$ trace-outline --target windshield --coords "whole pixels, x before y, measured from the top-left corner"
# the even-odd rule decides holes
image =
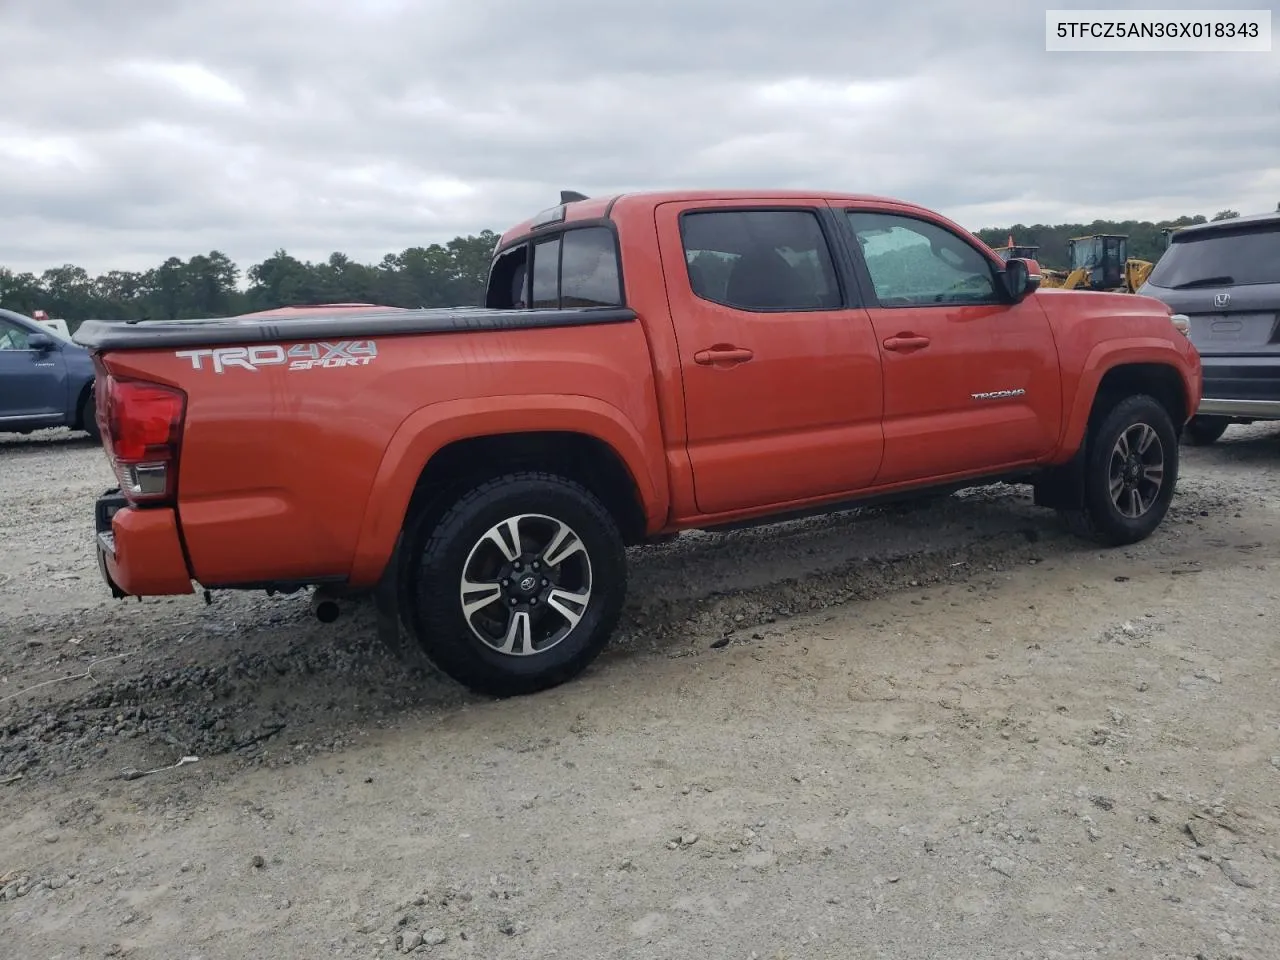
[[[1280,223],[1258,228],[1207,233],[1196,239],[1187,238],[1173,243],[1161,258],[1149,277],[1149,284],[1163,288],[1175,288],[1221,278],[1215,285],[1280,283]]]
[[[1075,269],[1091,269],[1098,265],[1099,259],[1098,253],[1099,241],[1095,238],[1080,239],[1074,243],[1071,267]]]

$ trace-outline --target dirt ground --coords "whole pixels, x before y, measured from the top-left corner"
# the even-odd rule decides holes
[[[632,553],[632,603],[616,643],[582,679],[543,695],[500,702],[474,697],[436,676],[408,673],[377,646],[368,610],[354,609],[332,626],[310,620],[307,598],[242,595],[117,602],[100,585],[92,554],[92,498],[112,481],[100,450],[68,434],[0,441],[0,956],[19,958],[389,957],[409,952],[441,958],[943,958],[947,960],[1276,959],[1280,950],[1280,427],[1233,427],[1215,447],[1184,450],[1184,472],[1170,518],[1151,540],[1131,549],[1100,550],[1073,539],[1018,486],[972,491],[909,509],[875,509],[725,535],[696,535]]]

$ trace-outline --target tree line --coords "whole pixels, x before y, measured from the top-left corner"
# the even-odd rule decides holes
[[[51,317],[64,319],[72,331],[87,318],[110,320],[173,320],[226,316],[289,305],[346,302],[360,302],[412,308],[482,303],[490,259],[499,235],[487,229],[477,235],[459,236],[444,244],[408,248],[372,264],[358,263],[338,251],[319,262],[303,261],[281,249],[243,273],[227,255],[217,250],[188,258],[170,257],[158,266],[146,271],[113,270],[95,277],[72,263],[35,273],[18,273],[0,266],[0,307],[28,315],[41,308]]]
[[[408,248],[372,264],[358,263],[338,251],[320,262],[302,261],[281,249],[244,272],[225,254],[217,250],[185,259],[174,256],[147,271],[114,270],[95,276],[70,263],[39,273],[17,273],[0,266],[0,307],[28,315],[42,308],[50,317],[63,318],[72,330],[89,317],[108,320],[167,320],[227,316],[288,305],[345,302],[364,302],[411,308],[482,304],[490,258],[499,235],[487,228],[476,235],[460,236],[443,244]],[[1011,235],[1017,244],[1038,247],[1037,259],[1045,268],[1067,268],[1067,239],[1098,233],[1129,235],[1128,256],[1155,262],[1164,250],[1163,228],[1207,222],[1200,214],[1165,222],[1097,220],[1088,224],[1023,224],[978,230],[975,234],[993,248],[1005,245]],[[1236,211],[1222,210],[1211,219],[1216,221],[1240,216]]]
[[[1129,257],[1156,263],[1165,249],[1164,229],[1236,218],[1240,216],[1239,212],[1229,209],[1220,211],[1211,218],[1201,215],[1180,217],[1173,220],[1158,222],[1128,220],[1124,221],[1097,220],[1093,222],[1051,225],[1039,224],[1017,224],[1007,227],[982,229],[974,233],[991,247],[1005,247],[1011,235],[1016,245],[1038,247],[1036,258],[1042,267],[1063,270],[1069,270],[1068,239],[1098,234],[1124,235],[1128,236],[1127,253]]]

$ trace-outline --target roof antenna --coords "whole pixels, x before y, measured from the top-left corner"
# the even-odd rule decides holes
[[[560,193],[560,204],[566,204],[590,199],[585,195],[575,191],[562,190]]]

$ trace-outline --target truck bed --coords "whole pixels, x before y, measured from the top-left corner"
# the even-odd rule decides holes
[[[94,351],[147,350],[162,347],[186,347],[224,344],[271,343],[281,340],[302,341],[337,337],[366,339],[379,336],[516,330],[628,322],[638,318],[633,309],[616,307],[590,307],[559,309],[495,309],[459,306],[412,310],[320,313],[294,319],[266,319],[235,317],[164,321],[114,321],[88,320],[75,332],[74,341]]]

